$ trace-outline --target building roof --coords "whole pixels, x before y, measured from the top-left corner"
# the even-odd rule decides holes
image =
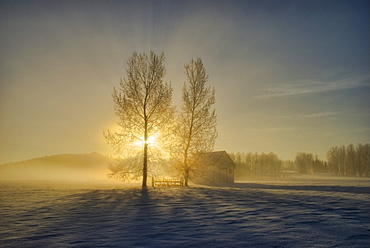
[[[231,167],[229,166],[235,167],[235,164],[226,151],[216,151],[214,152],[200,153],[198,158],[196,162],[201,163],[206,166],[212,166],[217,167],[221,169],[225,169]]]

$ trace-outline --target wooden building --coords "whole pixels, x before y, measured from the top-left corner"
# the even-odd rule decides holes
[[[235,164],[226,151],[215,151],[217,152],[200,153],[196,163],[203,168],[204,168],[203,172],[200,178],[198,178],[198,181],[212,183],[234,183],[234,176]]]

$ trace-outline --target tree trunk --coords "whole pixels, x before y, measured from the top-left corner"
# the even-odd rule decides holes
[[[146,187],[147,185],[147,154],[148,146],[147,148],[148,144],[146,143],[144,143],[144,154],[143,171],[143,176],[142,187]]]
[[[188,187],[189,175],[189,170],[187,167],[185,170],[185,186]]]
[[[147,172],[148,154],[148,141],[147,143],[148,137],[148,133],[147,122],[145,122],[144,139],[144,151],[143,168],[143,176],[142,187],[147,187]]]
[[[189,174],[188,161],[187,163],[188,157],[188,146],[185,150],[184,155],[184,179],[186,188],[188,186]]]

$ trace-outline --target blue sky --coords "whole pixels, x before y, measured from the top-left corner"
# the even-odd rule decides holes
[[[174,103],[180,105],[181,89],[185,78],[183,65],[198,56],[202,58],[209,76],[209,85],[215,87],[219,135],[215,149],[233,152],[274,152],[284,159],[293,159],[296,153],[301,151],[313,153],[325,158],[326,151],[333,146],[370,142],[370,121],[369,24],[369,1],[8,1],[0,0],[0,163],[53,154],[96,152],[111,153],[102,136],[104,130],[114,127],[115,119],[111,94],[113,87],[118,85],[119,79],[125,77],[125,64],[133,51],[165,53],[167,73],[166,80],[171,81],[174,89]]]

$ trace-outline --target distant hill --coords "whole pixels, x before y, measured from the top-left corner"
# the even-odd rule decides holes
[[[106,180],[109,171],[107,168],[112,159],[97,153],[92,153],[88,154],[65,154],[41,157],[28,160],[0,165],[0,180],[75,180],[89,181],[96,180]]]

